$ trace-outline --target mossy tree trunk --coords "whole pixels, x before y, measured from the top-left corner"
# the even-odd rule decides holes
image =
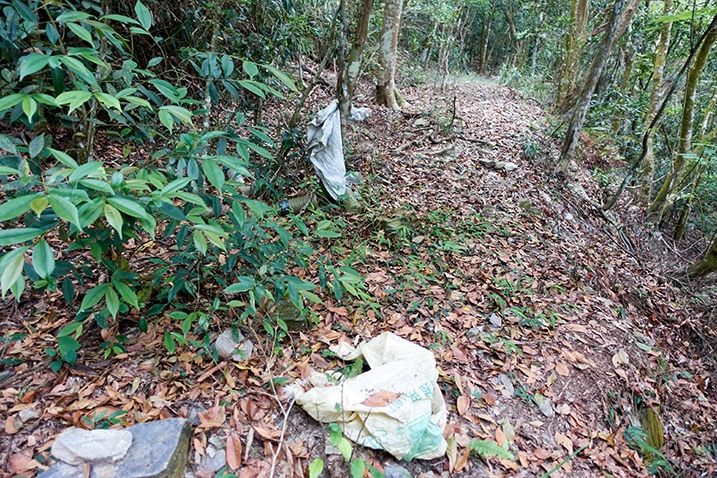
[[[666,59],[671,34],[672,22],[667,20],[662,25],[657,45],[653,71],[653,75],[650,98],[646,118],[647,142],[645,156],[641,165],[640,178],[640,185],[638,195],[638,200],[641,205],[647,206],[650,196],[654,174],[655,164],[653,140],[653,135],[650,126],[656,115],[663,98],[663,82]],[[665,0],[663,12],[664,16],[669,16],[672,12],[673,0]]]
[[[680,124],[680,133],[678,145],[672,164],[671,169],[664,181],[660,190],[647,211],[657,213],[658,221],[662,219],[674,202],[677,190],[689,187],[690,183],[686,181],[691,169],[686,167],[687,157],[691,151],[697,87],[711,50],[717,39],[717,15],[712,21],[688,74],[685,87],[685,96]]]
[[[385,0],[383,21],[381,31],[378,60],[379,66],[376,77],[377,81],[375,99],[376,103],[383,105],[395,110],[399,110],[403,106],[401,97],[397,93],[395,82],[395,77],[397,58],[397,47],[400,29],[403,5],[403,0]]]
[[[587,22],[589,11],[589,0],[571,0],[570,17],[572,21],[565,39],[565,51],[562,65],[561,74],[558,84],[558,91],[556,103],[559,111],[568,111],[572,105],[571,102],[571,97],[576,87],[578,68],[580,60],[587,37]]]
[[[351,112],[351,104],[360,73],[360,67],[361,55],[364,49],[367,39],[370,15],[373,5],[373,0],[362,0],[361,10],[351,48],[345,61],[340,63],[342,67],[337,80],[337,93],[339,101],[339,107],[341,119],[342,135],[345,135],[347,122]],[[344,14],[343,23],[344,33],[347,27]],[[346,7],[342,4],[342,10]],[[338,55],[341,57],[343,52]]]
[[[715,238],[709,250],[701,260],[688,267],[688,276],[692,278],[702,277],[713,272],[717,271],[717,238]]]

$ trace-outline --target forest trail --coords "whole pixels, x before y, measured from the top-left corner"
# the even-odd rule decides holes
[[[595,211],[590,198],[600,194],[594,180],[577,170],[569,187],[551,176],[558,153],[542,108],[512,90],[487,81],[452,84],[444,94],[426,86],[401,90],[411,105],[403,113],[374,108],[367,121],[352,124],[348,164],[365,178],[361,193],[368,209],[354,216],[331,212],[330,220],[343,223],[342,238],[322,241],[319,253],[341,256],[363,275],[370,300],[347,297],[340,303],[322,295],[323,303],[311,305],[321,322],[317,327],[292,333],[275,355],[263,330],[253,334],[257,351],[249,364],[218,364],[187,349],[167,358],[162,347],[163,327],[173,327],[170,318],[142,334],[133,330],[121,361],[88,354],[82,366],[53,375],[46,367],[22,371],[29,384],[13,383],[2,396],[9,414],[5,434],[0,440],[0,468],[10,469],[30,453],[49,458],[48,445],[68,423],[83,424],[83,418],[127,410],[123,423],[189,415],[201,423],[191,444],[190,468],[197,478],[214,477],[215,471],[196,469],[209,447],[222,448],[230,435],[240,437],[240,477],[267,476],[276,457],[276,477],[302,476],[312,459],[323,456],[326,477],[349,477],[345,461],[329,446],[327,428],[310,419],[298,406],[280,408],[268,384],[278,378],[290,382],[307,375],[309,370],[332,371],[345,364],[325,354],[327,344],[370,339],[387,330],[434,351],[448,413],[448,457],[402,464],[414,477],[539,476],[563,464],[551,477],[647,476],[647,465],[637,450],[640,440],[658,440],[657,413],[665,429],[661,451],[684,476],[708,476],[715,471],[714,418],[717,414],[717,377],[688,342],[665,342],[672,328],[690,323],[686,299],[659,275],[644,256]],[[471,454],[470,444],[475,438],[507,447],[513,459]],[[24,356],[42,357],[46,342],[40,320],[30,321],[40,331],[25,342]],[[34,408],[44,417],[40,425],[8,429],[19,410]],[[388,454],[356,447],[356,453],[378,468],[394,461]],[[648,415],[656,432],[648,438],[636,432]],[[304,220],[310,228],[327,218],[305,211]],[[316,281],[314,264],[303,278]]]

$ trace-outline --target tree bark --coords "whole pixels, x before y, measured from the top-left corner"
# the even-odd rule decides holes
[[[400,30],[400,26],[402,13],[403,0],[385,0],[384,15],[381,31],[378,62],[379,66],[377,73],[377,81],[375,99],[376,103],[383,105],[395,110],[400,110],[401,106],[398,101],[398,97],[395,91],[395,77],[397,54],[397,47]]]
[[[654,174],[655,164],[652,130],[650,126],[662,101],[662,93],[664,73],[668,48],[670,41],[672,22],[668,21],[663,24],[661,29],[656,51],[656,55],[654,64],[652,85],[646,120],[646,128],[647,140],[645,157],[641,166],[641,171],[640,186],[638,194],[638,200],[641,205],[647,206],[650,196]],[[671,15],[673,0],[665,0],[663,14],[666,16]]]
[[[685,97],[680,124],[680,133],[678,145],[672,164],[671,169],[664,181],[660,190],[647,211],[658,214],[658,220],[662,219],[664,215],[674,202],[675,196],[674,192],[677,187],[683,188],[690,185],[685,183],[685,175],[686,155],[690,153],[692,140],[696,94],[699,79],[709,56],[710,51],[717,40],[717,15],[712,21],[688,74],[685,87]]]
[[[690,278],[696,278],[705,276],[713,272],[717,271],[717,237],[713,242],[709,250],[701,260],[689,266],[687,273]]]
[[[373,0],[362,0],[362,4],[361,11],[353,41],[347,58],[345,61],[345,67],[339,76],[337,90],[339,101],[339,107],[341,119],[342,135],[346,129],[346,124],[350,115],[353,96],[360,73],[360,58],[365,46],[368,34],[368,28],[371,10],[373,5]],[[344,29],[347,27],[344,21]]]
[[[581,91],[579,95],[570,120],[561,152],[560,160],[556,169],[557,173],[564,174],[573,158],[578,143],[579,137],[589,106],[591,98],[616,39],[616,35],[623,11],[623,0],[615,0],[606,31],[598,47],[598,51],[589,69]],[[625,12],[634,16],[635,10]]]
[[[589,11],[589,0],[571,0],[570,16],[572,20],[565,41],[565,53],[560,77],[558,85],[558,91],[556,103],[559,111],[568,111],[570,108],[570,97],[575,88],[579,63],[587,36],[587,22]]]

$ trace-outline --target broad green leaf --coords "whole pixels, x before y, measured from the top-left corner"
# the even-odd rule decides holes
[[[232,58],[230,55],[224,54],[222,57],[222,70],[225,78],[229,78],[234,70],[234,63]]]
[[[154,57],[148,62],[147,67],[148,68],[150,68],[157,65],[163,61],[165,59],[162,57]]]
[[[39,217],[49,204],[48,198],[43,195],[35,198],[31,201],[30,206],[34,213]]]
[[[66,166],[70,168],[79,168],[79,164],[70,156],[64,152],[50,148],[48,148],[51,154],[59,161]]]
[[[361,458],[355,458],[351,463],[350,468],[351,478],[363,478],[366,468],[365,463]]]
[[[4,150],[12,155],[16,155],[18,154],[16,146],[12,137],[8,136],[9,135],[0,134],[0,150]]]
[[[76,338],[82,334],[83,330],[83,322],[73,322],[62,327],[58,333],[57,332],[57,337],[59,337],[75,335]]]
[[[236,82],[244,88],[249,91],[255,94],[263,99],[267,98],[266,97],[265,93],[258,87],[256,82],[254,82],[247,80],[240,80]]]
[[[217,164],[216,160],[204,159],[202,163],[205,174],[210,183],[221,193],[224,185],[225,180],[225,176],[223,171],[221,167]]]
[[[10,290],[15,297],[18,302],[19,302],[23,292],[24,292],[26,285],[25,277],[21,274],[16,281],[10,288]]]
[[[19,93],[16,93],[0,98],[0,111],[2,111],[13,107],[24,100],[28,95]]]
[[[18,175],[23,176],[24,174],[23,172],[15,168],[13,168],[5,166],[0,166],[0,175]]]
[[[61,196],[54,194],[55,190],[51,190],[49,197],[49,203],[55,213],[59,217],[82,229],[77,208],[71,201]]]
[[[7,246],[22,243],[33,239],[45,232],[43,229],[35,228],[17,228],[13,229],[6,229],[0,230],[0,246]]]
[[[293,80],[287,75],[282,71],[272,66],[268,65],[264,65],[270,72],[286,86],[292,91],[297,92],[298,90]]]
[[[104,192],[113,195],[114,191],[110,185],[105,181],[94,179],[83,179],[79,181],[79,184],[91,189],[98,191]]]
[[[195,230],[193,236],[193,241],[196,248],[203,256],[206,252],[208,247],[206,238],[203,232]]]
[[[104,211],[105,217],[110,226],[114,228],[118,233],[120,238],[122,238],[122,229],[123,221],[121,213],[113,206],[109,204],[104,204]]]
[[[309,478],[318,478],[324,468],[324,461],[320,458],[315,458],[310,464],[308,468],[309,470]]]
[[[70,23],[65,24],[76,36],[90,44],[90,46],[94,47],[94,43],[90,32],[79,24],[70,22]]]
[[[28,152],[31,158],[36,158],[42,152],[45,147],[45,139],[43,133],[33,138],[28,147]]]
[[[273,159],[273,157],[269,151],[262,147],[250,142],[247,142],[246,144],[248,148],[252,149],[256,152],[261,156],[267,159]]]
[[[25,196],[22,196],[5,202],[0,205],[0,221],[5,221],[19,217],[26,212],[31,209],[32,202],[42,194],[40,193],[36,193]]]
[[[160,112],[165,111],[169,113],[180,121],[188,125],[192,125],[192,113],[185,108],[179,106],[171,105],[167,105],[160,108]]]
[[[152,105],[146,100],[133,95],[129,95],[123,98],[124,99],[129,103],[138,105],[140,106],[149,107]]]
[[[145,30],[149,30],[152,25],[152,17],[151,13],[147,7],[139,0],[138,0],[134,8],[136,14],[139,21],[141,25]]]
[[[125,302],[138,309],[141,307],[138,302],[138,298],[134,291],[126,284],[122,282],[113,280],[112,284],[117,291]]]
[[[129,199],[117,196],[107,198],[107,202],[122,212],[130,216],[142,219],[144,218],[148,218],[149,216],[145,209],[141,204]]]
[[[350,441],[344,437],[340,438],[337,448],[339,450],[347,463],[350,459],[352,454],[352,447]]]
[[[30,53],[22,63],[20,69],[20,81],[22,81],[26,76],[31,75],[41,70],[47,66],[50,57],[42,53]]]
[[[93,307],[100,302],[100,301],[104,296],[110,284],[104,283],[90,289],[85,295],[83,299],[80,307],[80,311],[83,311]]]
[[[77,181],[81,179],[89,177],[94,178],[100,178],[105,176],[105,172],[104,170],[103,163],[95,161],[93,162],[89,162],[84,164],[79,167],[69,176],[68,180],[71,182]]]
[[[64,360],[69,363],[73,365],[76,360],[76,351],[81,348],[81,344],[74,338],[70,336],[63,336],[57,338],[59,352],[63,359]]]
[[[12,288],[21,276],[24,264],[24,254],[28,247],[23,247],[12,251],[3,256],[0,264],[3,268],[0,280],[0,287],[2,290],[2,297],[4,300],[6,292]]]
[[[117,294],[113,288],[109,287],[106,291],[105,295],[105,299],[106,305],[108,309],[115,319],[119,310],[119,304],[120,306],[119,298]]]
[[[26,3],[21,0],[13,0],[12,4],[14,8],[21,18],[31,24],[35,24],[38,22],[38,18],[33,9],[31,5],[34,5],[31,3]],[[11,2],[5,2],[8,4]]]
[[[58,106],[56,99],[52,96],[42,93],[34,93],[30,96],[34,99],[39,103],[51,106]]]
[[[224,289],[224,293],[237,293],[246,292],[250,290],[255,287],[255,282],[253,278],[249,276],[239,276],[236,278],[238,282],[231,285]]]
[[[82,62],[77,59],[70,56],[60,56],[60,61],[85,82],[99,89],[99,86],[96,79],[92,73]]]
[[[35,270],[40,277],[44,279],[49,279],[55,268],[55,261],[54,254],[48,243],[43,238],[37,242],[33,250],[32,257],[32,263]]]
[[[92,93],[87,92],[78,90],[74,90],[72,91],[64,92],[58,96],[56,100],[58,104],[69,104],[70,108],[69,111],[70,113],[81,106],[86,102],[93,96]]]
[[[174,119],[168,111],[164,110],[160,110],[158,113],[159,121],[170,131],[168,132],[173,133]]]
[[[121,111],[121,106],[119,100],[113,96],[103,92],[95,92],[94,95],[97,100],[101,103],[109,107],[114,108]]]
[[[123,23],[127,23],[135,25],[140,25],[140,23],[136,20],[130,17],[124,16],[125,15],[113,14],[109,14],[101,17],[102,20],[106,19],[118,21]]]
[[[73,22],[80,21],[92,18],[92,15],[85,12],[77,11],[66,11],[59,15],[56,19],[57,22]]]
[[[28,120],[32,120],[33,117],[36,111],[38,106],[36,101],[30,96],[25,96],[22,102],[22,107],[23,111],[28,119]]]
[[[162,197],[172,197],[171,194],[182,189],[191,182],[191,178],[178,178],[169,183],[163,187],[159,194]]]
[[[244,70],[248,76],[252,78],[258,75],[258,68],[256,64],[250,61],[246,60],[244,60],[242,65]]]

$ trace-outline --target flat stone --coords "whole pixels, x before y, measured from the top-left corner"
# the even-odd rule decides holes
[[[254,347],[252,342],[245,339],[241,333],[238,333],[236,341],[231,329],[227,329],[220,334],[215,341],[215,345],[218,354],[221,358],[228,359],[230,358],[237,362],[243,362],[251,359]]]
[[[199,461],[197,465],[197,471],[203,471],[216,472],[226,465],[226,451],[223,449],[218,449],[211,445],[206,447],[206,454]]]
[[[514,163],[510,162],[506,162],[503,167],[504,170],[508,172],[514,171],[514,170],[518,169],[518,165]]]
[[[135,425],[124,430],[132,434],[132,442],[124,458],[119,463],[100,463],[96,465],[91,465],[89,478],[182,478],[184,475],[191,432],[191,428],[187,419],[177,418],[163,420]],[[84,478],[85,464],[73,465],[63,462],[59,462],[38,476],[44,478]]]
[[[400,465],[393,463],[385,466],[384,468],[385,478],[412,478],[411,473],[407,469]]]
[[[54,457],[63,462],[73,465],[77,465],[85,463],[115,463],[124,458],[132,443],[133,438],[132,433],[126,430],[87,430],[76,428],[72,428],[60,434],[53,444],[51,452]]]

